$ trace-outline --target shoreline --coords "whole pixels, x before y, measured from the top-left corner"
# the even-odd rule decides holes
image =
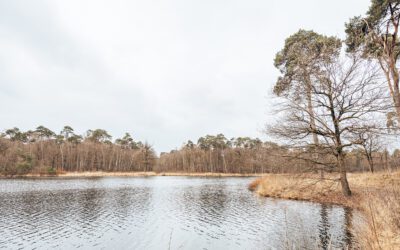
[[[326,174],[325,179],[321,180],[317,174],[268,174],[251,182],[248,187],[248,189],[263,197],[314,202],[325,204],[338,205],[359,211],[363,216],[365,221],[360,225],[354,225],[353,232],[363,249],[400,249],[400,235],[398,234],[400,217],[398,210],[400,207],[400,170],[395,172],[359,173],[348,173],[348,179],[352,193],[352,197],[344,197],[341,192],[341,187],[337,180],[338,176],[333,174]]]
[[[340,185],[333,184],[332,176],[327,177],[329,178],[320,181],[318,175],[310,174],[303,175],[301,174],[266,174],[254,180],[248,185],[248,189],[260,196],[269,198],[289,200],[304,201],[332,205],[337,205],[355,209],[359,209],[360,189],[353,187],[352,190],[352,197],[344,197],[340,190]]]
[[[197,173],[177,172],[162,172],[146,171],[140,172],[115,172],[93,171],[85,171],[83,172],[68,172],[60,173],[52,175],[46,174],[36,174],[16,175],[10,176],[4,175],[0,175],[0,179],[7,179],[30,178],[82,178],[86,178],[115,177],[142,177],[165,176],[176,176],[199,177],[262,177],[262,174],[251,174],[229,173],[223,173],[201,172]]]

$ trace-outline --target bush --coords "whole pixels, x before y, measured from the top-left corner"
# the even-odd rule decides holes
[[[34,161],[31,155],[28,154],[20,149],[18,149],[17,156],[17,162],[14,170],[11,170],[11,174],[14,175],[25,175],[31,172],[33,168],[33,165]]]
[[[51,167],[50,167],[48,168],[47,169],[47,174],[50,175],[56,175],[57,174],[56,169],[55,169]]]
[[[32,167],[32,164],[30,162],[24,161],[25,162],[21,162],[17,163],[16,168],[16,175],[23,175],[27,174],[31,171]]]

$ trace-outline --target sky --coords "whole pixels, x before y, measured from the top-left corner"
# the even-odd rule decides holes
[[[34,0],[0,0],[0,130],[15,127],[26,130],[43,125],[58,133],[65,124],[73,127],[78,134],[83,134],[87,129],[105,128],[115,139],[128,132],[137,140],[150,142],[158,153],[180,147],[188,139],[196,141],[201,135],[223,133],[227,138],[243,136],[266,138],[263,132],[264,125],[275,121],[271,90],[280,72],[273,66],[274,55],[282,48],[286,38],[301,28],[344,38],[344,23],[354,16],[364,14],[370,4],[369,0],[342,0],[332,1],[310,0],[231,0],[158,0],[139,1],[125,0],[67,0],[38,1]]]

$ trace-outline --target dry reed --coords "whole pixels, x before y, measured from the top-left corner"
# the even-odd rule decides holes
[[[338,177],[332,174],[326,176],[327,178],[323,180],[319,179],[317,175],[266,175],[253,181],[248,188],[263,196],[278,198],[289,199],[304,200],[327,203],[338,204],[354,208],[362,212],[365,220],[354,228],[354,234],[362,249],[400,249],[400,171],[391,173],[387,172],[382,172],[373,174],[369,173],[352,173],[348,175],[348,179],[353,192],[353,196],[349,198],[345,198],[341,193],[340,185],[338,183]]]

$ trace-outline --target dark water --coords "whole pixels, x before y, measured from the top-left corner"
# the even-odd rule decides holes
[[[288,201],[257,197],[246,188],[252,178],[208,178],[186,177],[136,177],[132,178],[53,179],[23,180],[0,180],[0,249],[17,249],[21,248],[36,249],[204,249],[312,249],[328,247],[342,248],[351,244],[351,236],[349,232],[353,218],[352,212],[341,207],[294,201]]]

